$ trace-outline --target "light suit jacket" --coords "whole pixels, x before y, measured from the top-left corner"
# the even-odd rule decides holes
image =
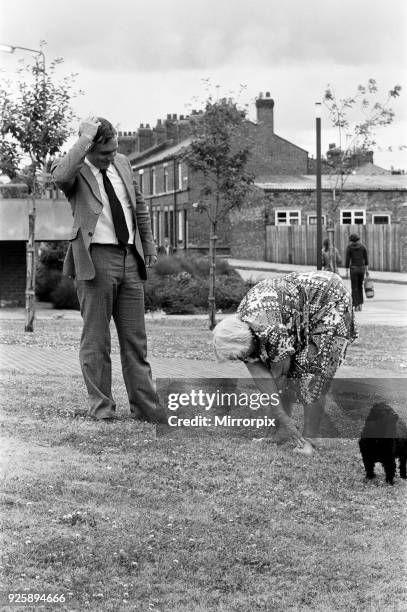
[[[89,249],[98,218],[103,208],[99,187],[96,179],[88,165],[84,163],[85,157],[90,147],[89,139],[85,136],[81,136],[66,155],[54,163],[51,170],[55,183],[63,191],[71,205],[73,217],[73,226],[70,237],[70,244],[64,262],[63,271],[67,276],[75,277],[79,280],[89,280],[95,277],[95,269],[90,254]],[[137,184],[133,179],[133,173],[127,157],[121,154],[117,154],[113,164],[121,178],[125,187],[132,206],[134,225],[136,229],[135,236],[135,242],[141,277],[146,280],[146,270],[144,262],[144,255],[156,255],[156,249],[153,239],[149,212]]]

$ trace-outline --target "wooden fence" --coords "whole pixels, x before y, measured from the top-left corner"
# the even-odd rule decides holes
[[[343,258],[343,266],[345,262],[344,257],[349,235],[353,233],[358,233],[368,250],[369,266],[372,270],[389,271],[401,271],[400,250],[400,224],[391,224],[389,225],[351,225],[339,226],[335,228],[335,245]],[[266,225],[266,261],[278,263],[286,263],[302,265],[316,265],[317,261],[316,246],[316,226],[278,226]],[[326,227],[323,227],[323,239],[327,237]]]

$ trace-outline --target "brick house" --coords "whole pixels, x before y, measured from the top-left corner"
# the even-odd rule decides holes
[[[168,115],[165,121],[159,120],[154,128],[142,124],[137,132],[119,132],[119,151],[128,155],[132,167],[151,211],[154,238],[159,246],[165,238],[169,238],[171,244],[179,250],[207,251],[209,230],[207,215],[196,210],[200,196],[201,184],[199,175],[191,171],[181,158],[191,142],[191,117],[187,116]],[[242,137],[251,143],[252,153],[248,168],[258,180],[264,180],[271,175],[306,174],[308,170],[308,152],[274,133],[274,101],[268,92],[256,99],[256,121],[245,120]],[[230,222],[219,224],[217,248],[219,253],[228,253],[230,249]],[[200,114],[193,110],[194,119]]]
[[[316,178],[312,175],[299,176],[273,176],[266,182],[255,181],[259,191],[258,200],[231,215],[231,256],[236,257],[285,263],[316,264]],[[403,244],[407,242],[407,176],[387,174],[356,174],[347,176],[341,197],[335,187],[335,176],[322,176],[322,207],[323,237],[327,237],[326,226],[327,220],[332,217],[333,200],[336,204],[335,223],[335,242],[340,251],[344,251],[348,235],[353,232],[359,233],[372,254],[372,269],[400,271],[407,271],[407,254],[403,254]]]

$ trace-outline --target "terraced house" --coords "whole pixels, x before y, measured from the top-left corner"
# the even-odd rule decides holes
[[[191,141],[191,120],[200,114],[193,110],[193,117],[187,116],[167,115],[166,120],[158,120],[155,127],[141,124],[137,132],[119,132],[119,150],[128,156],[151,212],[154,237],[158,245],[162,244],[165,238],[169,239],[172,246],[178,250],[206,250],[208,245],[207,219],[205,214],[197,212],[197,204],[200,196],[201,184],[200,176],[192,171],[183,160],[183,156]],[[305,150],[277,135],[274,130],[274,101],[268,93],[260,93],[256,101],[256,121],[245,121],[242,135],[251,145],[252,153],[249,169],[255,176],[256,181],[266,180],[272,175],[290,174],[295,175],[307,174],[308,168],[308,154]],[[230,249],[230,223],[226,222],[219,227],[217,248],[219,252],[229,253]]]

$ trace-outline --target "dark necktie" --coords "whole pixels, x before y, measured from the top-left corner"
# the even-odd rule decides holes
[[[107,175],[106,170],[101,170],[105,190],[110,204],[114,227],[117,238],[120,244],[127,245],[129,238],[129,233],[123,209],[120,201],[117,196],[113,186]]]

